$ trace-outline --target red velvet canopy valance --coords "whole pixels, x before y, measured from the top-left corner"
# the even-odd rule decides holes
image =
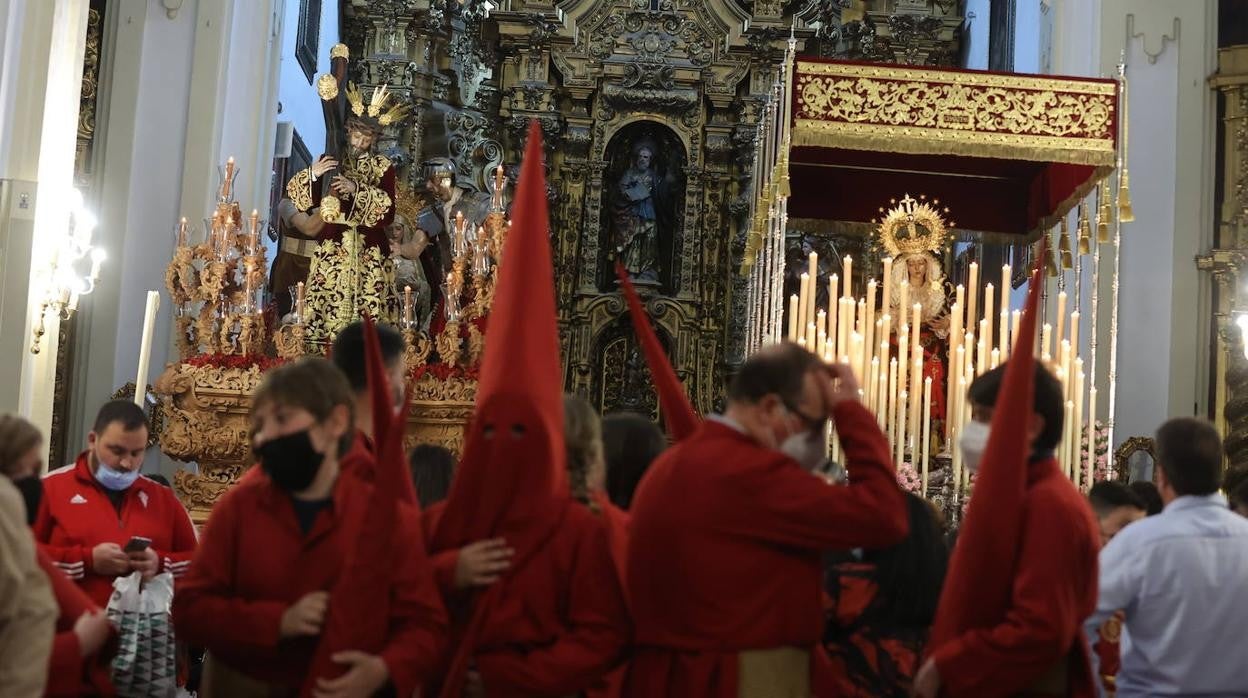
[[[1117,150],[1117,81],[1110,79],[1072,78],[820,60],[799,58],[794,70],[792,137],[789,168],[792,195],[788,203],[790,226],[850,226],[869,223],[890,200],[907,193],[939,199],[961,230],[1022,235],[1050,228],[1114,168]]]

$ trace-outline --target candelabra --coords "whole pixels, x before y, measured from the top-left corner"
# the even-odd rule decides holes
[[[175,253],[166,273],[166,285],[175,304],[175,312],[179,333],[179,348],[183,358],[201,352],[240,355],[258,355],[264,352],[264,325],[257,297],[265,284],[266,253],[258,238],[262,225],[257,211],[252,210],[244,233],[242,213],[232,194],[233,183],[237,173],[234,160],[230,157],[221,172],[222,182],[217,203],[210,219],[204,221],[204,240],[191,246],[186,219],[182,219],[177,227]],[[294,339],[291,335],[282,338],[289,345]]]
[[[91,293],[94,289],[105,254],[103,250],[92,245],[91,240],[96,221],[93,215],[84,208],[81,192],[71,189],[69,230],[63,243],[54,246],[52,257],[45,271],[44,293],[33,329],[33,339],[30,351],[35,354],[40,352],[42,336],[46,333],[45,318],[49,310],[54,311],[61,321],[69,319],[77,308],[80,297]],[[91,261],[90,271],[84,276],[77,269],[88,257]]]

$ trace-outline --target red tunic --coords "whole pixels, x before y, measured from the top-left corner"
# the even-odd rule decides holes
[[[616,568],[611,559],[607,522],[580,504],[569,505],[554,532],[535,555],[497,583],[496,594],[481,594],[477,602],[491,603],[472,661],[481,675],[489,696],[507,698],[558,697],[577,694],[595,685],[620,660],[629,639],[629,621]],[[435,556],[439,580],[454,616],[465,609],[464,595],[450,589],[457,553],[454,549]],[[441,502],[427,510],[425,521],[436,523],[443,508]]]
[[[238,483],[216,504],[191,570],[179,586],[174,601],[174,621],[180,640],[206,647],[216,659],[253,678],[296,690],[301,686],[316,647],[317,638],[283,639],[279,637],[280,620],[286,609],[305,594],[333,588],[347,554],[346,548],[369,499],[371,486],[353,477],[340,477],[335,484],[332,505],[319,513],[306,537],[301,531],[289,496],[277,489],[258,468],[256,473]],[[447,619],[431,577],[417,512],[401,504],[402,546],[394,552],[397,569],[391,593],[391,636],[382,654],[399,695],[411,695],[436,662]]]
[[[1095,609],[1097,598],[1097,565],[1099,530],[1084,496],[1061,474],[1055,461],[1050,459],[1030,464],[1017,568],[1014,578],[1009,609],[1000,625],[965,632],[932,652],[947,696],[971,696],[987,698],[1024,693],[1037,679],[1069,657],[1067,696],[1095,696],[1087,643],[1081,624]]]
[[[141,476],[124,493],[120,514],[92,474],[85,451],[74,464],[56,470],[43,477],[44,492],[33,528],[36,539],[50,559],[71,579],[77,582],[97,606],[107,606],[115,576],[96,574],[93,569],[92,549],[102,543],[112,542],[124,547],[132,536],[151,538],[151,547],[160,559],[160,572],[169,571],[177,580],[184,574],[196,547],[195,531],[188,514],[171,489]]]
[[[736,698],[738,651],[756,649],[815,647],[821,635],[821,551],[830,548],[894,545],[907,533],[907,508],[890,462],[888,445],[870,412],[857,403],[843,403],[834,410],[838,431],[847,455],[850,485],[832,486],[801,469],[795,461],[721,422],[708,420],[695,433],[660,456],[641,483],[629,515],[628,590],[636,627],[637,645],[624,695]]]
[[[36,558],[49,579],[60,610],[56,625],[56,633],[50,657],[45,695],[50,698],[96,695],[109,696],[116,694],[111,681],[111,654],[114,649],[107,642],[102,651],[91,657],[83,658],[79,641],[73,629],[75,623],[82,614],[100,610],[40,549]]]

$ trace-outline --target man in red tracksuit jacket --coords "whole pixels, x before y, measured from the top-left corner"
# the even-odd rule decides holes
[[[43,551],[71,579],[77,582],[96,605],[107,606],[114,579],[140,570],[146,579],[168,570],[176,579],[186,571],[196,546],[196,535],[188,514],[171,489],[139,475],[148,439],[148,424],[142,409],[131,402],[116,400],[103,405],[88,438],[88,447],[73,464],[49,473],[43,480],[43,495],[33,529]],[[147,548],[126,551],[127,544],[136,536],[151,540]]]

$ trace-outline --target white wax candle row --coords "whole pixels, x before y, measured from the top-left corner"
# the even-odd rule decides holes
[[[911,290],[907,279],[899,283],[897,304],[892,303],[892,258],[883,259],[882,290],[874,278],[867,281],[865,297],[854,297],[853,259],[843,258],[841,273],[827,276],[828,308],[818,306],[820,283],[817,253],[810,253],[799,291],[789,298],[788,337],[828,361],[849,364],[858,380],[864,403],[871,409],[888,437],[893,456],[899,464],[908,458],[925,483],[930,466],[932,380],[923,375],[924,356],[921,335],[925,324],[920,303],[910,303]],[[1022,315],[1010,306],[1011,266],[1002,266],[1000,287],[989,282],[979,289],[980,270],[977,263],[970,263],[967,285],[958,285],[948,316],[948,366],[945,392],[945,441],[952,445],[972,412],[964,393],[975,378],[1007,361],[1013,351]],[[1082,423],[1094,423],[1096,392],[1084,372],[1078,346],[1080,316],[1077,310],[1065,316],[1065,293],[1059,294],[1058,343],[1052,346],[1053,327],[1043,326],[1038,350],[1041,360],[1053,364],[1071,413],[1058,452],[1059,463],[1076,484],[1086,489],[1091,484],[1092,448],[1081,450]],[[969,480],[957,448],[951,448],[955,481],[965,485]],[[831,439],[834,458],[842,455],[835,438]],[[881,308],[876,309],[878,289]]]

